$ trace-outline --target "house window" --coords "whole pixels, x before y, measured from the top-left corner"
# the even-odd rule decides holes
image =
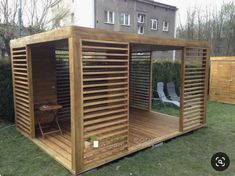
[[[140,25],[138,25],[138,34],[144,34],[144,26]]]
[[[151,30],[157,30],[158,26],[158,20],[156,19],[151,19]]]
[[[105,23],[114,24],[114,12],[110,11],[105,11]]]
[[[138,23],[144,23],[145,21],[145,15],[143,14],[138,14]]]
[[[122,13],[121,14],[121,24],[123,25],[130,26],[130,14]]]
[[[169,31],[169,22],[163,21],[163,31],[167,31],[165,32]]]

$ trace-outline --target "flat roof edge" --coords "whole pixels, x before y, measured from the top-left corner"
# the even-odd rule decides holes
[[[60,29],[55,29],[48,31],[35,34],[11,40],[10,42],[10,46],[13,47],[22,47],[26,45],[40,43],[52,41],[60,40],[68,38],[72,35],[72,28],[75,28],[72,26],[66,26],[68,27],[58,28]]]
[[[65,27],[57,29],[53,29],[53,30],[24,37],[12,40],[10,42],[11,47],[22,47],[26,45],[40,43],[53,41],[60,40],[72,37],[73,36],[77,36],[82,39],[100,40],[113,41],[120,41],[127,42],[135,44],[147,44],[165,46],[170,46],[175,47],[173,46],[182,47],[199,47],[210,48],[210,45],[208,41],[190,40],[181,39],[177,38],[167,38],[156,36],[146,35],[142,35],[131,33],[121,32],[117,32],[101,29],[89,28],[77,26],[67,26],[69,27]]]

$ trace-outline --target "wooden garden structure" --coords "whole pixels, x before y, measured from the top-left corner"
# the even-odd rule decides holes
[[[209,96],[210,100],[215,101],[232,104],[235,104],[235,56],[230,56],[232,57],[211,57],[210,60],[211,64],[210,71],[210,91]]]
[[[73,173],[80,173],[96,167],[147,147],[205,126],[206,122],[206,111],[208,68],[208,55],[209,43],[202,41],[192,41],[141,35],[78,27],[72,26],[17,39],[11,41],[12,65],[16,128]],[[182,50],[181,68],[180,118],[151,111],[152,87],[151,66],[152,62],[151,51]],[[36,108],[49,102],[60,104],[63,108],[58,111],[58,117],[63,133],[54,133],[43,138],[38,130],[36,119],[43,115]],[[91,137],[95,137],[99,142],[99,147],[95,148],[88,142]]]

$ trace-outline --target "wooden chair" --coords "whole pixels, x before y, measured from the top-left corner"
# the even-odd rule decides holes
[[[35,109],[41,113],[41,116],[37,116],[37,120],[40,132],[41,132],[43,138],[44,138],[49,134],[56,133],[60,132],[62,135],[62,131],[58,121],[57,114],[58,110],[62,108],[62,106],[57,104],[45,104],[43,105],[36,105],[39,106]],[[44,118],[50,117],[51,113],[52,115],[52,120],[51,118],[50,122],[44,123],[42,122],[46,120],[48,121],[49,120]],[[55,129],[53,128],[53,124],[55,124],[57,129]]]

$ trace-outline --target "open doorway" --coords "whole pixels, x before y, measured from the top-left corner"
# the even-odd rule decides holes
[[[164,51],[154,51],[152,54],[152,109],[153,111],[173,116],[178,117],[180,116],[180,89],[181,81],[180,83],[181,77],[181,66],[182,50],[168,50]]]
[[[130,63],[130,123],[129,134],[130,150],[134,150],[142,145],[143,146],[151,144],[151,143],[161,141],[161,139],[166,139],[175,135],[179,133],[179,106],[175,107],[170,104],[164,105],[158,96],[156,100],[153,93],[155,91],[155,84],[159,79],[157,80],[153,72],[153,68],[156,73],[156,69],[160,69],[155,66],[156,59],[154,61],[155,53],[151,51],[160,51],[163,47],[158,46],[135,44],[131,44]],[[162,56],[171,56],[171,60],[175,57],[179,57],[174,63],[169,61],[165,64],[168,66],[170,62],[170,64],[179,66],[176,70],[176,73],[173,77],[173,74],[169,75],[168,80],[164,80],[160,82],[173,82],[174,85],[176,80],[180,80],[180,63],[177,61],[181,59],[180,52],[175,56],[175,53],[172,51],[162,53]],[[173,109],[174,114],[168,113],[169,107]],[[167,74],[169,70],[165,70],[163,74]],[[179,88],[178,90],[174,93],[179,93]],[[163,87],[163,91],[165,92],[164,84]],[[177,82],[177,86],[181,83]],[[178,94],[179,98],[181,96]],[[159,74],[156,76],[160,76]],[[179,103],[179,99],[177,102]]]
[[[36,140],[41,147],[47,148],[53,155],[58,156],[57,158],[62,160],[66,164],[68,168],[71,168],[71,130],[70,123],[71,119],[70,110],[70,86],[69,65],[68,44],[68,40],[60,40],[62,41],[49,42],[40,44],[36,44],[30,45],[31,56],[32,60],[32,74],[33,90],[34,106],[35,128],[35,134]]]

